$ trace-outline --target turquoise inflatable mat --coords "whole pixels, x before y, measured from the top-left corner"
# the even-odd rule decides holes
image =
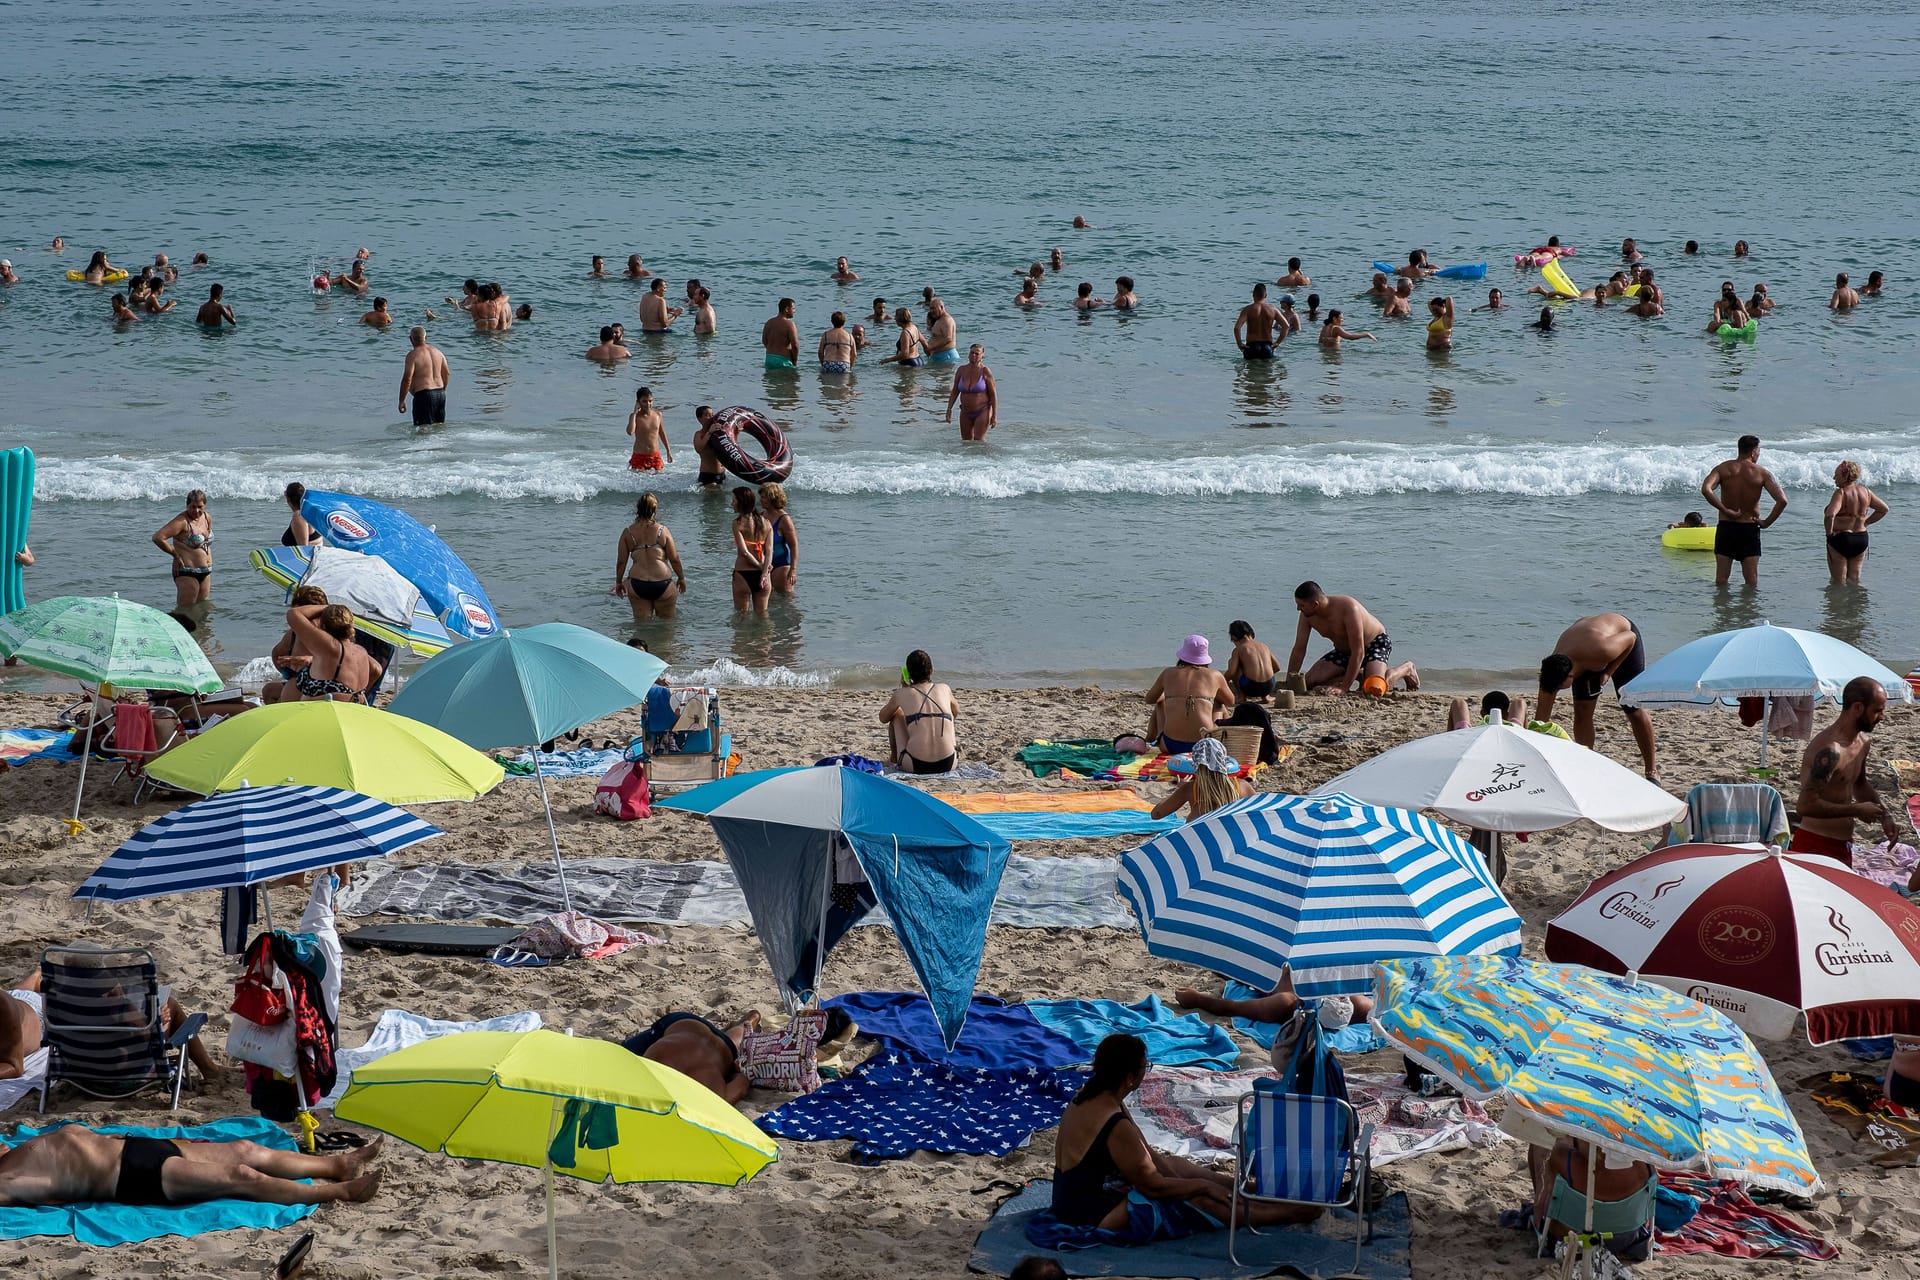
[[[35,480],[35,458],[30,448],[18,447],[0,451],[0,614],[10,613],[24,607],[24,573],[14,556],[28,545],[28,531]]]

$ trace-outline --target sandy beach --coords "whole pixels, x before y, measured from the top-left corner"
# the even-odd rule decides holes
[[[900,1277],[959,1276],[998,1195],[969,1194],[991,1182],[1049,1176],[1054,1135],[1046,1131],[1006,1159],[922,1155],[869,1168],[848,1161],[845,1142],[782,1142],[779,1161],[742,1189],[559,1184],[562,1270],[577,1275]],[[722,1020],[778,1002],[755,939],[744,929],[646,926],[666,941],[599,962],[505,970],[471,959],[348,950],[339,1041],[358,1046],[384,1008],[464,1020],[535,1009],[551,1027],[618,1039],[670,1010],[691,1009]],[[73,769],[40,763],[0,775],[0,977],[29,972],[43,947],[74,940],[149,945],[186,1005],[213,1013],[207,1040],[221,1059],[234,966],[219,955],[213,894],[172,897],[97,910],[90,925],[70,893],[115,846],[177,802],[128,805],[129,789],[90,782],[85,835],[69,838],[61,822],[72,797]],[[540,1179],[534,1170],[448,1159],[401,1146],[388,1152],[386,1187],[372,1204],[325,1206],[307,1223],[319,1236],[306,1275],[321,1278],[543,1275],[545,1246]],[[1840,1046],[1812,1050],[1803,1041],[1760,1045],[1792,1103],[1827,1186],[1806,1222],[1842,1246],[1836,1261],[1759,1263],[1657,1254],[1643,1273],[1676,1279],[1774,1272],[1796,1276],[1898,1278],[1920,1275],[1920,1169],[1885,1170],[1791,1083],[1820,1070],[1855,1066]],[[1526,1193],[1522,1146],[1426,1157],[1388,1170],[1389,1185],[1408,1194],[1413,1216],[1413,1275],[1441,1280],[1543,1274],[1520,1235],[1495,1229],[1495,1216]],[[1218,990],[1219,978],[1149,956],[1135,931],[991,929],[978,989],[1012,998],[1106,997],[1129,1001],[1189,984]],[[1074,789],[1094,784],[1029,778],[1012,757],[1032,737],[1110,736],[1142,726],[1138,699],[1108,690],[1055,688],[1015,691],[959,690],[961,759],[997,769],[999,781],[940,785],[943,790]],[[836,752],[884,753],[873,691],[732,690],[723,697],[746,768],[799,764]],[[1259,780],[1267,790],[1304,791],[1392,745],[1442,727],[1444,697],[1422,693],[1383,700],[1311,699],[1275,720],[1297,752]],[[0,1244],[7,1276],[262,1275],[296,1234],[236,1231],[101,1250],[54,1238]],[[1527,953],[1538,955],[1545,925],[1592,877],[1633,857],[1647,840],[1581,826],[1515,846],[1506,891],[1526,923]],[[399,855],[399,861],[542,861],[548,840],[532,783],[511,778],[478,803],[415,809],[449,834]],[[667,812],[630,824],[593,815],[590,778],[554,784],[556,817],[567,857],[721,858],[705,821]],[[1678,796],[1696,782],[1741,779],[1759,744],[1729,713],[1656,713],[1664,784]],[[889,930],[857,929],[829,958],[827,991],[912,990],[915,981]],[[158,1094],[111,1106],[62,1090],[53,1113],[87,1122],[166,1123],[170,1118]],[[1891,792],[1890,758],[1920,758],[1920,717],[1896,710],[1875,737],[1875,781]],[[221,1087],[187,1093],[179,1119],[251,1114],[235,1072]],[[1034,856],[1117,856],[1133,839],[1023,843],[1015,851]],[[0,700],[0,723],[46,724],[61,700],[17,695]],[[1599,718],[1601,750],[1636,765],[1632,741],[1609,696]],[[634,733],[637,715],[589,725],[592,739]],[[1397,1054],[1350,1062],[1349,1070],[1396,1070]],[[290,920],[301,905],[298,891],[283,889],[273,905]],[[1798,744],[1775,744],[1782,772],[1798,767]],[[750,1114],[776,1106],[784,1095],[754,1093]],[[1242,1066],[1261,1065],[1265,1055],[1242,1040]],[[30,1101],[0,1122],[34,1123]]]

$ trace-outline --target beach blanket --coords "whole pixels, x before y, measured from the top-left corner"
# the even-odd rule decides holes
[[[1193,1277],[1203,1280],[1232,1280],[1278,1273],[1312,1276],[1360,1275],[1368,1280],[1405,1280],[1410,1274],[1410,1214],[1404,1192],[1388,1196],[1371,1217],[1372,1239],[1365,1245],[1357,1271],[1352,1269],[1358,1225],[1346,1211],[1334,1211],[1305,1226],[1266,1230],[1257,1235],[1241,1230],[1234,1245],[1243,1263],[1237,1265],[1228,1257],[1228,1232],[1209,1231],[1143,1246],[1101,1244],[1044,1254],[1060,1264],[1068,1276]],[[1041,1252],[1029,1235],[1028,1226],[1051,1205],[1052,1181],[1038,1179],[1001,1205],[980,1235],[968,1263],[969,1271],[1005,1276],[1022,1260]]]
[[[1905,843],[1897,843],[1891,846],[1882,841],[1870,846],[1855,846],[1852,865],[1855,872],[1895,891],[1905,893],[1916,868],[1920,863],[1920,851]],[[1920,808],[1920,797],[1915,797],[1909,804]]]
[[[926,1062],[940,1062],[957,1069],[976,1068],[1007,1069],[1033,1067],[1053,1070],[1084,1061],[1072,1039],[1042,1025],[1025,1005],[1007,1003],[991,995],[975,995],[969,1006],[965,1026],[951,1054],[946,1050],[928,999],[920,993],[862,992],[839,996],[824,1002],[823,1008],[843,1008],[859,1026],[860,1035],[878,1040],[884,1053],[908,1056]]]
[[[1886,1099],[1878,1076],[1864,1076],[1846,1071],[1816,1074],[1801,1081],[1799,1085],[1853,1137],[1883,1149],[1870,1160],[1883,1167],[1902,1167],[1920,1163],[1920,1112],[1898,1106]]]
[[[1127,1105],[1149,1146],[1203,1164],[1222,1165],[1232,1161],[1232,1144],[1240,1098],[1252,1090],[1254,1080],[1273,1077],[1271,1068],[1216,1072],[1195,1068],[1154,1068]],[[1370,1153],[1376,1167],[1423,1155],[1478,1147],[1491,1148],[1507,1140],[1480,1104],[1454,1095],[1428,1098],[1406,1089],[1397,1076],[1347,1075],[1348,1096],[1362,1123],[1376,1126]]]
[[[1096,790],[1052,792],[994,792],[972,793],[932,792],[933,796],[968,814],[1029,813],[1087,814],[1121,812],[1150,812],[1152,804],[1130,788],[1105,788]]]
[[[1127,787],[1094,791],[1041,793],[932,793],[938,798],[971,816],[1007,840],[1046,840],[1155,834],[1182,826],[1178,816],[1156,821],[1151,816],[1152,804]]]
[[[1829,1261],[1841,1251],[1835,1244],[1784,1213],[1753,1202],[1739,1182],[1717,1180],[1696,1174],[1664,1171],[1659,1175],[1662,1186],[1696,1200],[1695,1216],[1676,1232],[1658,1232],[1656,1245],[1660,1251],[1682,1254],[1712,1253],[1739,1258],[1786,1256]]]
[[[41,760],[64,762],[78,761],[79,755],[71,750],[73,730],[21,729],[0,729],[0,760],[15,765]]]
[[[136,1206],[100,1202],[55,1206],[16,1207],[0,1206],[0,1239],[71,1235],[82,1244],[112,1246],[172,1235],[187,1236],[228,1229],[279,1229],[311,1215],[314,1205],[283,1206],[231,1200],[216,1200],[187,1205]],[[278,1126],[258,1116],[231,1118],[193,1126],[91,1126],[101,1134],[215,1141],[249,1140],[266,1146],[295,1151],[295,1141]],[[22,1126],[10,1137],[0,1134],[0,1148],[11,1147],[58,1126],[36,1129]]]
[[[1356,1054],[1371,1052],[1386,1047],[1387,1043],[1368,1022],[1354,1022],[1336,1031],[1322,1031],[1322,1041],[1337,1052]],[[1259,1022],[1242,1017],[1232,1019],[1234,1027],[1264,1048],[1271,1049],[1281,1029],[1280,1024]],[[1228,980],[1223,989],[1223,997],[1234,1000],[1248,1000],[1267,994],[1235,980]],[[1314,1007],[1317,1002],[1307,1001],[1308,1008]]]
[[[563,752],[522,752],[509,759],[500,759],[509,777],[534,777],[536,753],[540,772],[548,779],[562,779],[588,776],[601,777],[625,756],[619,750],[582,748]]]
[[[1132,1034],[1145,1041],[1149,1062],[1155,1065],[1205,1067],[1224,1071],[1235,1067],[1239,1052],[1227,1032],[1191,1014],[1180,1014],[1151,994],[1130,1006],[1109,1000],[1029,1001],[1025,1007],[1041,1025],[1068,1038],[1080,1055],[1075,1061],[1089,1064],[1100,1041],[1110,1034]]]
[[[42,1048],[27,1056],[23,1064],[23,1074],[17,1078],[0,1079],[0,1112],[5,1112],[29,1095],[44,1090],[50,1050]]]
[[[1077,1071],[1028,1066],[1010,1070],[964,1069],[922,1061],[903,1054],[884,1054],[872,1059],[854,1075],[831,1081],[761,1117],[756,1123],[769,1134],[808,1142],[854,1138],[851,1156],[856,1163],[872,1164],[922,1151],[1002,1156],[1028,1142],[1036,1130],[1054,1127],[1085,1077]]]
[[[883,766],[884,775],[890,778],[903,781],[985,781],[998,780],[1001,775],[990,766],[977,762],[960,762],[951,771],[929,774],[915,774],[890,765]]]
[[[522,925],[548,915],[561,899],[557,871],[551,862],[474,864],[442,863],[407,865],[384,858],[368,864],[340,894],[336,909],[344,916],[393,915],[449,921],[497,920]],[[612,923],[744,926],[749,922],[747,907],[731,869],[722,861],[664,862],[639,859],[599,858],[567,862],[567,879],[576,909]],[[1016,855],[1009,859],[992,913],[992,923],[1017,927],[1133,928],[1132,918],[1115,892],[1116,864],[1111,858],[1038,858]],[[876,909],[859,922],[863,925],[888,924],[885,913]]]
[[[1176,757],[1164,753],[1152,756],[1136,756],[1127,761],[1088,776],[1097,781],[1120,781],[1139,782],[1177,780],[1182,776],[1169,771],[1169,762]],[[1242,768],[1236,776],[1250,779],[1269,766],[1248,760],[1241,762]],[[1276,752],[1276,764],[1283,762],[1297,749],[1290,745],[1281,745]]]
[[[366,1042],[359,1047],[340,1049],[336,1056],[338,1076],[334,1089],[321,1100],[319,1106],[330,1109],[345,1095],[353,1070],[408,1046],[447,1035],[472,1031],[522,1032],[539,1029],[542,1025],[541,1015],[531,1010],[477,1021],[459,1021],[432,1019],[401,1009],[387,1009],[381,1013]]]

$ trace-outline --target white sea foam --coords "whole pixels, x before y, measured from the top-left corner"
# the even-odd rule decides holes
[[[817,672],[795,671],[783,666],[757,671],[744,667],[728,658],[722,656],[707,666],[692,670],[673,669],[673,679],[676,684],[748,688],[821,688],[831,684],[837,672]]]

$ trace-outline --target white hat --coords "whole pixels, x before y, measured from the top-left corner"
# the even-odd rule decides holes
[[[1327,1031],[1337,1031],[1350,1025],[1353,1019],[1354,1007],[1352,999],[1346,996],[1336,995],[1322,998],[1318,1004],[1318,1019],[1321,1029]]]

